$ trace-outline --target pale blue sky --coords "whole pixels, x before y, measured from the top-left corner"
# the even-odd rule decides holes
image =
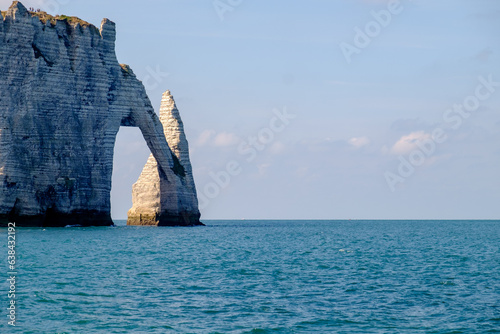
[[[120,62],[129,64],[144,83],[154,106],[158,110],[162,91],[172,90],[185,124],[198,192],[207,199],[202,208],[202,218],[310,218],[325,219],[500,218],[500,86],[455,129],[442,118],[446,110],[474,95],[480,76],[500,82],[500,2],[496,0],[401,0],[397,14],[391,14],[391,22],[372,34],[371,43],[347,62],[339,46],[342,42],[354,45],[355,27],[363,29],[374,20],[372,11],[388,10],[388,2],[381,0],[264,1],[260,0],[170,0],[117,1],[25,0],[23,4],[62,14],[78,16],[98,26],[104,16],[117,23],[117,57]],[[131,205],[131,187],[138,177],[149,153],[138,129],[123,128],[119,134],[116,150],[112,197],[113,218],[124,218]],[[386,181],[387,171],[397,176],[400,156],[406,159],[419,148],[414,144],[419,140],[429,140],[435,128],[443,128],[447,136],[412,174],[391,188]],[[248,163],[248,155],[239,153],[238,146],[270,125],[274,108],[296,116]],[[236,161],[241,169],[225,187],[215,186],[210,174],[225,170],[228,161]],[[213,4],[234,3],[235,7],[219,16]],[[11,1],[0,0],[3,10]]]

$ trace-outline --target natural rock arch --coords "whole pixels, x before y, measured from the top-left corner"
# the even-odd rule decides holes
[[[115,24],[107,19],[103,19],[100,29],[80,19],[63,16],[53,17],[43,12],[29,12],[19,1],[14,1],[8,11],[0,13],[0,185],[0,224],[15,220],[19,225],[60,226],[71,224],[90,225],[112,225],[110,214],[110,193],[114,143],[120,126],[138,126],[158,164],[157,168],[161,181],[163,201],[169,203],[158,219],[159,225],[200,225],[195,187],[185,187],[189,183],[178,158],[172,152],[165,138],[163,126],[156,115],[144,87],[127,65],[119,65],[115,53]]]

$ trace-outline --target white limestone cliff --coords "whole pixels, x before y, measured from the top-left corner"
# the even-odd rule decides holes
[[[150,156],[138,180],[133,186],[132,198],[133,200],[133,206],[128,213],[127,225],[171,225],[175,223],[177,225],[192,225],[193,221],[198,219],[190,214],[190,203],[196,201],[196,192],[189,155],[188,143],[184,131],[183,123],[171,93],[167,90],[163,95],[160,110],[160,119],[167,142],[174,155],[174,163],[180,174],[184,175],[184,182],[180,188],[183,193],[181,198],[191,197],[186,203],[182,200],[174,201],[171,200],[172,195],[168,191],[167,182],[159,171],[156,160],[152,154]],[[182,212],[177,217],[178,221],[168,214],[173,211]],[[172,207],[176,205],[179,207]]]
[[[111,177],[115,139],[120,126],[134,126],[139,127],[159,167],[163,179],[161,192],[169,198],[168,216],[176,224],[180,216],[189,216],[191,224],[200,224],[196,193],[183,187],[190,183],[166,141],[162,124],[155,113],[144,87],[127,65],[119,65],[115,53],[115,24],[107,19],[103,19],[100,29],[75,17],[53,17],[43,12],[37,13],[28,11],[19,1],[14,1],[8,11],[0,13],[0,225],[15,220],[19,225],[62,226],[70,224],[93,225],[111,225],[110,208]]]

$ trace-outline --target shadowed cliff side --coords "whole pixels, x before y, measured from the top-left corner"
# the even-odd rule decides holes
[[[187,192],[184,188],[188,182],[166,140],[162,125],[155,113],[144,87],[128,66],[118,64],[115,53],[115,24],[107,19],[103,19],[100,29],[80,19],[63,16],[53,17],[43,12],[39,13],[29,12],[19,1],[14,1],[8,10],[0,15],[0,224],[5,225],[7,221],[15,221],[20,226],[62,226],[70,224],[91,225],[113,225],[110,215],[110,195],[114,145],[119,126],[132,126],[139,127],[158,165],[158,169],[163,177],[162,192],[169,199],[168,214],[172,222],[187,214],[199,217],[195,188]]]

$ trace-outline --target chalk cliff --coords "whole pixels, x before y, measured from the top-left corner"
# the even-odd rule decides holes
[[[189,155],[188,143],[185,135],[182,121],[171,92],[167,90],[163,95],[160,110],[160,119],[167,142],[174,155],[174,168],[179,168],[178,173],[184,176],[180,192],[173,194],[169,192],[168,182],[160,172],[155,157],[151,154],[138,180],[133,186],[132,198],[133,206],[128,213],[127,225],[194,225],[200,218],[190,214],[192,202],[197,201],[196,192]],[[175,196],[190,199],[186,201],[182,200],[176,203],[181,207],[172,207],[176,202],[171,200]],[[172,211],[182,213],[174,217],[170,216]]]
[[[115,54],[115,23],[103,18],[100,29],[78,18],[62,16],[53,17],[45,13],[29,12],[19,1],[14,1],[8,11],[0,13],[0,224],[5,225],[7,221],[16,221],[18,225],[51,226],[62,226],[70,224],[93,225],[113,225],[110,215],[110,195],[114,145],[119,126],[132,126],[139,127],[157,163],[161,180],[161,192],[168,204],[162,212],[166,222],[176,225],[180,223],[194,225],[200,224],[196,192],[189,173],[190,167],[171,151],[164,134],[164,127],[156,115],[144,87],[128,66],[119,64]]]

